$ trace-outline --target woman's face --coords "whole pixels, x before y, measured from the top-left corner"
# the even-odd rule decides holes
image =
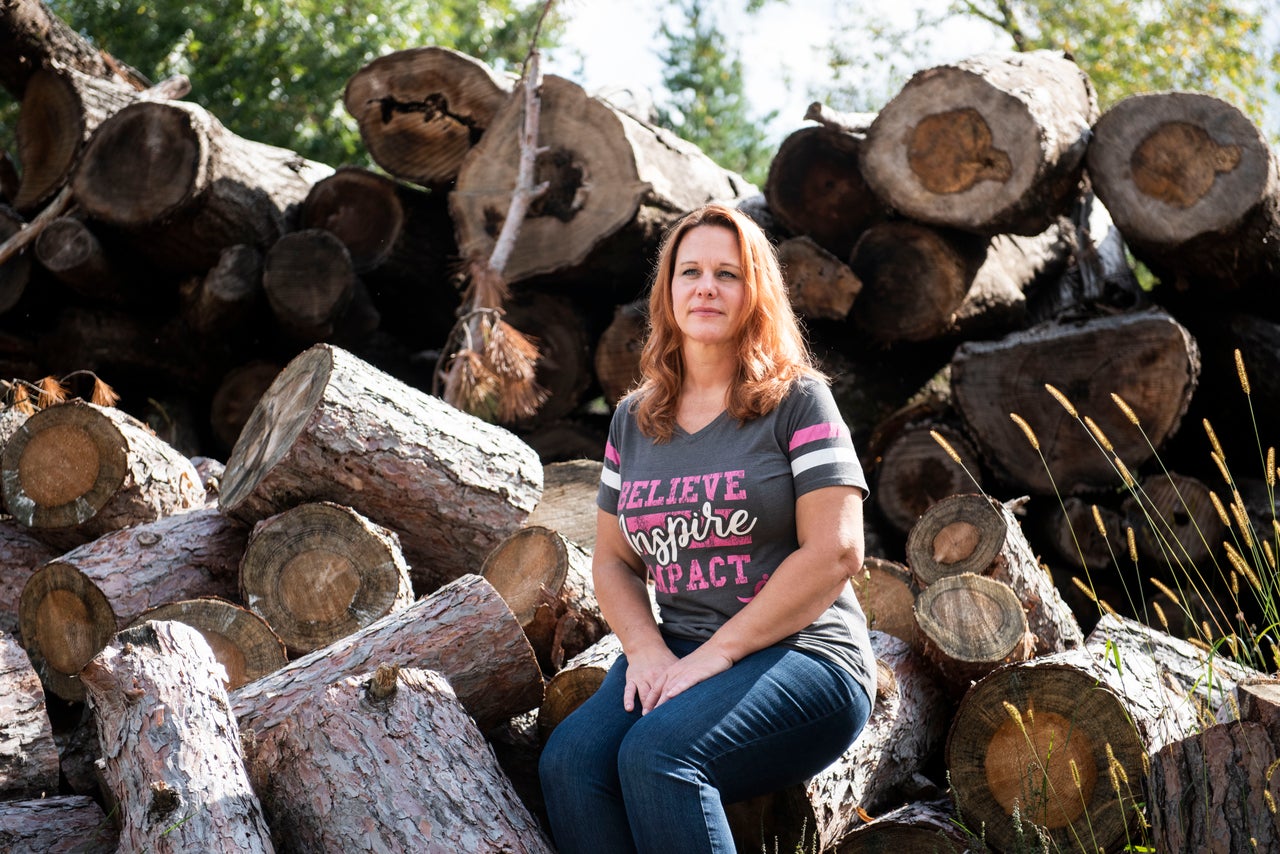
[[[677,249],[672,280],[672,301],[676,322],[686,341],[712,346],[735,346],[738,332],[742,325],[746,294],[740,260],[740,249],[736,233],[728,228],[711,225],[699,225],[685,233]]]

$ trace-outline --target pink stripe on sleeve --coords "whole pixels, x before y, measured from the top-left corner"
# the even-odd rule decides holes
[[[610,442],[606,442],[605,455],[606,460],[613,463],[616,466],[620,466],[620,457],[615,447]]]
[[[848,435],[847,430],[844,425],[838,422],[828,422],[804,428],[795,432],[790,441],[789,450],[793,450],[802,445],[819,440],[837,438]]]

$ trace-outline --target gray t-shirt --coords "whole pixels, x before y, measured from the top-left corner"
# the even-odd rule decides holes
[[[625,537],[643,561],[654,584],[664,632],[677,637],[704,641],[754,597],[782,561],[798,548],[795,511],[796,497],[833,484],[855,486],[867,493],[867,484],[849,432],[827,386],[809,378],[797,381],[784,401],[770,414],[741,424],[726,412],[692,435],[677,426],[669,443],[658,443],[641,432],[631,411],[634,396],[621,401],[612,418],[597,502],[602,509],[617,516]],[[875,669],[865,618],[851,588],[847,586],[836,602],[808,627],[780,642],[782,646],[814,652],[844,668],[874,697]]]

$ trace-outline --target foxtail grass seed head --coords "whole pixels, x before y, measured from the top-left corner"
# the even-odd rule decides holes
[[[1214,652],[1213,648],[1207,643],[1198,637],[1187,637],[1187,642],[1198,649],[1207,654],[1213,654]]]
[[[1149,777],[1151,772],[1150,763],[1150,756],[1145,750],[1140,754],[1141,756],[1142,770],[1144,777]]]
[[[1110,395],[1116,405],[1130,422],[1136,426],[1140,427],[1141,423],[1138,417],[1132,408],[1128,405],[1126,401],[1115,392]]]
[[[1007,713],[1014,722],[1025,735],[1026,732],[1025,725],[1020,711],[1013,704],[1007,701],[1001,701]]]
[[[1233,569],[1230,574],[1230,587],[1234,598],[1238,598],[1240,593],[1239,586],[1239,573]]]
[[[1151,584],[1154,586],[1172,602],[1180,607],[1184,607],[1180,596],[1173,591],[1168,585],[1158,578],[1153,577],[1149,579]]]
[[[1110,441],[1102,430],[1091,417],[1085,415],[1084,422],[1098,443],[1106,453],[1114,453],[1114,449]]]
[[[1274,487],[1276,483],[1276,450],[1274,446],[1270,446],[1267,450],[1265,468],[1265,476],[1268,486]]]
[[[1079,414],[1075,407],[1067,397],[1061,391],[1051,384],[1046,383],[1045,388],[1063,407],[1073,418],[1079,419]]]
[[[1068,761],[1073,782],[1078,791],[1082,791],[1082,782],[1080,773],[1077,762],[1073,757]]]
[[[954,462],[963,466],[962,458],[949,442],[936,430],[930,430],[930,435],[935,441]]]
[[[1279,758],[1269,764],[1264,774],[1264,780],[1269,784],[1277,769],[1280,768],[1280,758]],[[1234,694],[1228,694],[1228,696],[1234,698]]]
[[[1264,797],[1268,811],[1274,816],[1277,814],[1277,807],[1273,795],[1269,789],[1264,789]]]
[[[1166,616],[1159,602],[1153,602],[1152,606],[1161,625],[1165,632],[1170,632],[1170,626]]]
[[[1231,520],[1226,511],[1225,507],[1216,492],[1210,490],[1209,495],[1217,513],[1224,526],[1228,529],[1231,527]]]
[[[1125,531],[1128,551],[1131,561],[1136,564],[1138,561],[1138,556],[1136,544],[1136,538],[1132,527],[1126,527]]]
[[[1077,576],[1072,576],[1071,580],[1074,585],[1092,601],[1097,602],[1097,597],[1095,592],[1082,580]]]
[[[1210,456],[1219,470],[1224,482],[1229,485],[1233,482],[1228,469],[1227,469],[1224,457],[1217,452],[1212,452]]]
[[[1106,614],[1113,616],[1119,616],[1118,612],[1106,601],[1099,599],[1098,604],[1101,610]]]
[[[1240,497],[1238,491],[1235,495],[1235,500],[1230,506],[1232,514],[1235,518],[1239,527],[1241,535],[1247,550],[1253,550],[1253,542],[1251,532],[1251,526],[1248,519],[1247,514],[1240,502]]]
[[[1096,527],[1102,537],[1106,540],[1108,533],[1097,504],[1091,506],[1091,514]]]
[[[1242,355],[1240,349],[1234,349],[1234,355],[1237,372],[1242,389],[1246,396],[1250,396],[1250,386]]]
[[[1119,456],[1114,456],[1113,459],[1115,466],[1121,476],[1125,486],[1131,489],[1136,487],[1137,483],[1129,471],[1125,463],[1121,460]]]
[[[1216,434],[1208,418],[1203,418],[1202,424],[1207,436],[1210,440],[1212,451],[1220,457],[1225,459],[1225,454]]]
[[[1040,446],[1039,441],[1028,422],[1016,413],[1010,413],[1010,417],[1014,422],[1022,431],[1033,448],[1039,452]]]
[[[1276,557],[1271,545],[1270,541],[1262,541],[1263,552],[1270,569],[1274,572],[1277,568]]]

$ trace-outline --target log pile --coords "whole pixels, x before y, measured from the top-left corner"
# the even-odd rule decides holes
[[[0,378],[5,378],[0,644],[5,695],[21,701],[0,731],[0,845],[56,849],[51,823],[77,836],[75,850],[167,843],[146,835],[200,796],[194,780],[169,780],[138,747],[163,725],[170,744],[215,752],[248,782],[186,829],[207,847],[341,848],[374,825],[387,846],[546,851],[535,768],[539,746],[620,653],[590,589],[595,485],[609,412],[634,381],[645,322],[642,295],[662,228],[703,200],[730,200],[757,219],[778,245],[792,294],[872,479],[865,572],[851,580],[873,627],[882,686],[866,734],[826,772],[803,786],[732,809],[741,847],[791,850],[805,836],[825,851],[881,850],[898,839],[963,851],[953,817],[1001,852],[1040,832],[1056,847],[1110,850],[1145,832],[1165,851],[1195,850],[1202,837],[1278,839],[1265,807],[1222,816],[1178,813],[1188,795],[1254,805],[1276,797],[1277,707],[1257,682],[1273,663],[1232,647],[1237,618],[1263,629],[1243,562],[1272,575],[1243,532],[1272,532],[1275,471],[1234,472],[1280,425],[1275,156],[1250,121],[1219,99],[1185,92],[1137,96],[1100,111],[1087,76],[1062,54],[987,54],[921,71],[877,115],[841,116],[817,106],[779,147],[761,193],[686,144],[562,77],[544,78],[537,179],[550,189],[530,210],[510,262],[506,320],[538,340],[546,399],[534,415],[495,425],[444,405],[433,386],[461,299],[456,260],[491,249],[512,189],[522,112],[508,82],[474,58],[427,46],[354,68],[343,99],[377,168],[318,163],[235,136],[172,82],[154,87],[92,51],[34,0],[0,9],[0,81],[21,103],[18,178],[0,184]],[[18,387],[92,370],[123,394],[118,407],[75,401],[26,409]],[[470,772],[407,790],[414,762]],[[387,807],[377,818],[342,813],[340,799]],[[414,742],[389,744],[377,727],[394,717]],[[190,717],[221,698],[231,724]],[[1142,289],[1125,249],[1156,277]],[[357,752],[371,761],[330,772]]]

